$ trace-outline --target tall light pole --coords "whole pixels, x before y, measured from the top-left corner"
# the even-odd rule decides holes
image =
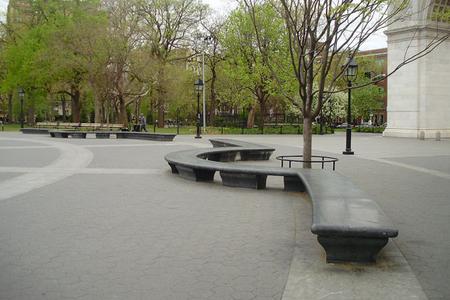
[[[204,91],[203,90],[203,82],[201,79],[197,79],[194,84],[195,90],[197,93],[197,104],[196,123],[196,134],[195,138],[201,138],[200,131],[201,116],[200,109],[200,92]]]
[[[203,114],[203,131],[205,134],[206,130],[206,103],[205,90],[203,87],[202,92],[202,96],[203,104],[202,102],[203,108],[202,107]],[[203,48],[202,55],[202,81],[204,84],[205,80],[205,67],[204,63],[205,51]]]
[[[202,80],[204,84],[205,82],[205,44],[208,44],[209,42],[212,38],[212,36],[205,36],[203,40],[204,43],[202,51]],[[205,134],[206,130],[206,96],[205,89],[202,90],[203,110],[202,108],[203,114],[203,131]]]
[[[356,79],[357,74],[358,66],[356,62],[353,57],[348,57],[346,62],[343,66],[345,69],[345,76],[347,80],[348,86],[348,101],[347,116],[346,139],[346,148],[343,152],[344,155],[353,155],[354,153],[351,148],[351,133],[352,129],[351,122],[351,98],[352,80]]]
[[[24,107],[23,109],[24,104],[24,100],[25,92],[23,88],[21,86],[18,91],[18,93],[20,101],[20,124],[21,128],[24,128]]]

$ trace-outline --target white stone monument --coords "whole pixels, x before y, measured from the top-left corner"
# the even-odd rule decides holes
[[[431,53],[401,68],[388,79],[387,127],[384,132],[383,136],[427,138],[436,138],[438,135],[443,138],[450,138],[450,37]],[[422,50],[435,39],[450,34],[450,19],[436,12],[450,11],[450,0],[412,0],[403,20],[395,23],[385,32],[388,38],[388,73],[391,72],[407,58]]]

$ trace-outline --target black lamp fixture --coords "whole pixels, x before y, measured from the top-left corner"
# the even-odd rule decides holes
[[[20,101],[20,124],[21,128],[24,128],[24,107],[23,109],[24,104],[24,100],[25,92],[23,88],[19,86],[18,93]]]
[[[347,116],[346,139],[346,148],[343,152],[344,155],[353,155],[354,153],[351,148],[351,133],[352,129],[351,120],[351,97],[352,81],[356,78],[358,69],[358,65],[353,57],[349,56],[346,62],[342,67],[345,69],[344,74],[347,80],[348,94],[348,101]]]
[[[195,90],[197,93],[197,112],[196,116],[197,120],[196,125],[196,134],[195,138],[201,138],[200,133],[201,118],[200,107],[199,108],[200,102],[200,94],[203,90],[203,86],[204,86],[203,82],[201,79],[197,79],[194,84]]]

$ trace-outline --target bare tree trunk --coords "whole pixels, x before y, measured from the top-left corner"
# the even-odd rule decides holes
[[[66,122],[66,101],[64,97],[61,101],[62,113],[63,118],[63,122]]]
[[[256,107],[252,106],[249,112],[247,120],[247,128],[252,128],[254,127],[254,123],[256,112],[255,108]]]
[[[102,120],[102,104],[100,100],[96,97],[94,107],[95,105],[94,110],[95,114],[94,121],[96,123],[103,123]]]
[[[8,122],[14,122],[13,109],[13,101],[12,103],[13,97],[12,93],[9,93],[8,96]]]
[[[164,118],[165,114],[164,107],[164,102],[158,104],[158,128],[163,128],[164,126]]]
[[[260,117],[259,124],[260,128],[264,128],[265,122],[264,117],[265,119],[266,111],[266,105],[265,96],[262,96],[262,98],[258,100],[260,108]]]
[[[71,89],[71,101],[72,107],[71,105],[72,111],[72,122],[76,123],[80,123],[81,119],[81,108],[80,97],[80,93],[79,89],[75,86],[72,86]]]
[[[128,120],[126,108],[125,101],[125,99],[120,94],[119,99],[119,112],[118,110],[119,123],[125,125],[123,126],[128,127]]]
[[[34,101],[30,99],[28,106],[28,111],[27,124],[33,126],[34,126],[35,122],[35,108]]]
[[[259,104],[260,108],[260,116],[259,125],[261,130],[263,130],[265,122],[264,117],[265,119],[266,113],[266,101],[268,97],[268,96],[263,86],[258,86],[256,92],[257,100]]]
[[[94,105],[94,122],[97,123],[102,123],[102,103],[101,96],[99,92],[95,92],[96,89],[94,89],[94,98],[95,96]],[[90,86],[94,86],[93,84]]]
[[[164,122],[165,98],[165,94],[164,79],[165,74],[164,69],[165,65],[164,64],[160,66],[158,73],[158,78],[157,88],[156,93],[157,91],[157,101],[156,105],[158,117],[157,118],[158,124],[157,122],[158,128],[163,128],[164,126]]]
[[[310,116],[306,117],[306,115],[303,120],[303,159],[307,161],[311,161],[312,149],[312,120]],[[303,168],[311,168],[311,163],[309,162],[303,162]]]
[[[107,103],[105,103],[104,112],[105,116],[104,117],[106,121],[106,124],[110,125],[110,115],[111,103],[110,101]]]

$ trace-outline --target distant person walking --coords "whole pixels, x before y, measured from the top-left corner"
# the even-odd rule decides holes
[[[146,119],[142,113],[139,118],[140,131],[144,130],[143,131],[147,132],[146,125]]]

